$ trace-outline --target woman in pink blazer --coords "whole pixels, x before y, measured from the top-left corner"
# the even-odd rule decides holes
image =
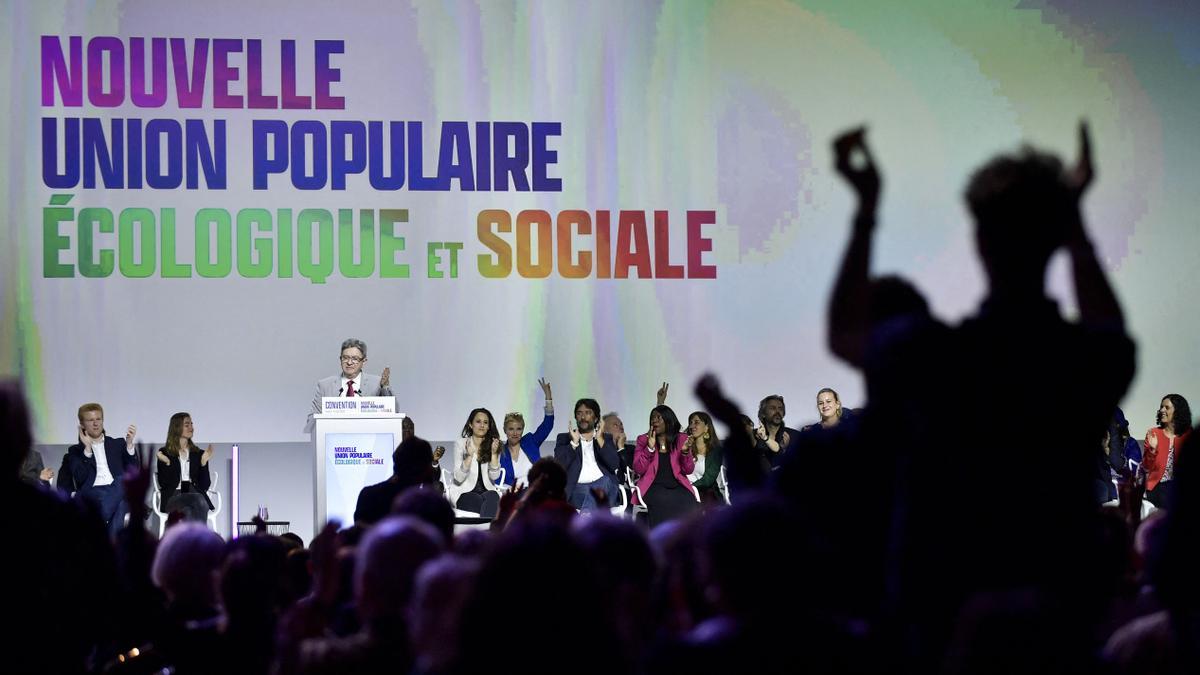
[[[699,509],[699,500],[688,476],[694,470],[695,459],[686,445],[687,435],[681,432],[681,424],[672,409],[664,404],[653,409],[650,415],[650,431],[638,437],[634,453],[634,471],[640,475],[637,485],[647,510],[650,528],[654,527],[661,523],[687,515]]]

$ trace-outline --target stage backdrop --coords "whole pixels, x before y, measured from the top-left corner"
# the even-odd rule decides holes
[[[1196,284],[1200,28],[1187,3],[997,2],[442,2],[5,2],[0,48],[0,148],[5,222],[0,243],[3,315],[0,368],[27,381],[43,444],[72,441],[76,406],[92,399],[106,404],[110,430],[136,421],[144,438],[162,440],[172,412],[191,411],[201,442],[299,441],[316,380],[336,373],[339,342],[354,336],[369,343],[368,373],[390,366],[396,396],[423,436],[452,438],[475,405],[541,417],[537,377],[550,379],[561,415],[584,394],[623,414],[630,433],[642,431],[659,383],[671,381],[670,402],[681,416],[696,408],[690,385],[704,370],[716,370],[747,410],[765,393],[786,394],[790,423],[813,419],[815,390],[833,385],[851,407],[863,402],[860,377],[828,356],[823,314],[850,217],[850,195],[832,172],[829,142],[839,130],[865,123],[886,180],[875,268],[913,278],[941,316],[955,321],[975,307],[984,288],[960,194],[971,170],[995,153],[1028,141],[1074,158],[1076,123],[1086,115],[1092,126],[1100,178],[1085,201],[1092,234],[1140,342],[1138,379],[1125,404],[1136,428],[1150,424],[1160,395],[1176,390],[1197,401]],[[1059,259],[1050,274],[1054,293],[1074,312],[1066,268]],[[1053,414],[1032,394],[1012,415]],[[913,385],[935,413],[939,395]]]

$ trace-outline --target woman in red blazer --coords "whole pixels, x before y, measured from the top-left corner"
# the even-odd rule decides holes
[[[1157,426],[1147,431],[1143,447],[1143,457],[1142,468],[1147,473],[1146,489],[1146,498],[1157,507],[1162,508],[1168,505],[1170,492],[1173,487],[1174,469],[1178,460],[1178,450],[1192,430],[1192,414],[1186,399],[1177,394],[1169,394],[1162,399],[1157,415]]]
[[[650,527],[684,516],[697,510],[699,506],[698,496],[687,476],[694,470],[695,458],[686,445],[687,435],[681,432],[681,424],[672,409],[664,404],[654,407],[650,415],[650,431],[637,438],[634,454],[634,471],[641,475],[637,485],[646,507]]]

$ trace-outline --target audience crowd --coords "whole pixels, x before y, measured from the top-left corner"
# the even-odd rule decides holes
[[[1200,673],[1199,479],[1190,407],[1178,393],[1163,396],[1157,418],[1140,443],[1117,406],[1133,377],[1135,352],[1122,312],[1089,243],[1079,204],[1092,178],[1090,141],[1081,125],[1079,161],[1073,168],[1033,148],[994,159],[972,176],[966,195],[990,292],[976,314],[955,326],[933,317],[919,292],[904,279],[869,275],[882,181],[860,128],[835,140],[836,167],[856,195],[857,209],[828,310],[830,350],[866,378],[868,401],[851,411],[829,387],[816,394],[818,421],[799,430],[786,426],[784,397],[772,394],[759,401],[756,426],[710,374],[694,388],[705,408],[681,420],[667,404],[665,382],[643,432],[629,444],[621,418],[583,397],[549,457],[540,452],[552,421],[526,435],[523,415],[471,410],[444,478],[431,444],[408,432],[393,456],[393,478],[362,490],[353,524],[328,523],[309,543],[259,532],[226,542],[204,525],[207,451],[193,444],[190,416],[173,418],[167,446],[157,452],[103,435],[102,408],[80,409],[80,439],[56,477],[33,452],[28,409],[17,382],[0,383],[0,420],[8,478],[3,497],[14,567],[6,672],[217,673],[826,673]],[[1045,265],[1059,249],[1070,258],[1080,317],[1068,322],[1044,293]],[[146,531],[147,499],[155,464],[169,504],[181,510],[160,539]],[[1031,394],[1056,404],[1058,415],[1013,419],[1015,406]],[[554,419],[550,385],[543,381],[546,421]]]

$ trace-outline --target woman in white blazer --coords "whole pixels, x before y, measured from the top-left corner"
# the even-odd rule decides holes
[[[501,478],[500,457],[501,446],[499,432],[492,414],[485,408],[472,410],[454,447],[452,479],[447,488],[448,498],[457,510],[479,513],[481,517],[492,518],[497,514],[499,502],[499,491],[497,485]]]

